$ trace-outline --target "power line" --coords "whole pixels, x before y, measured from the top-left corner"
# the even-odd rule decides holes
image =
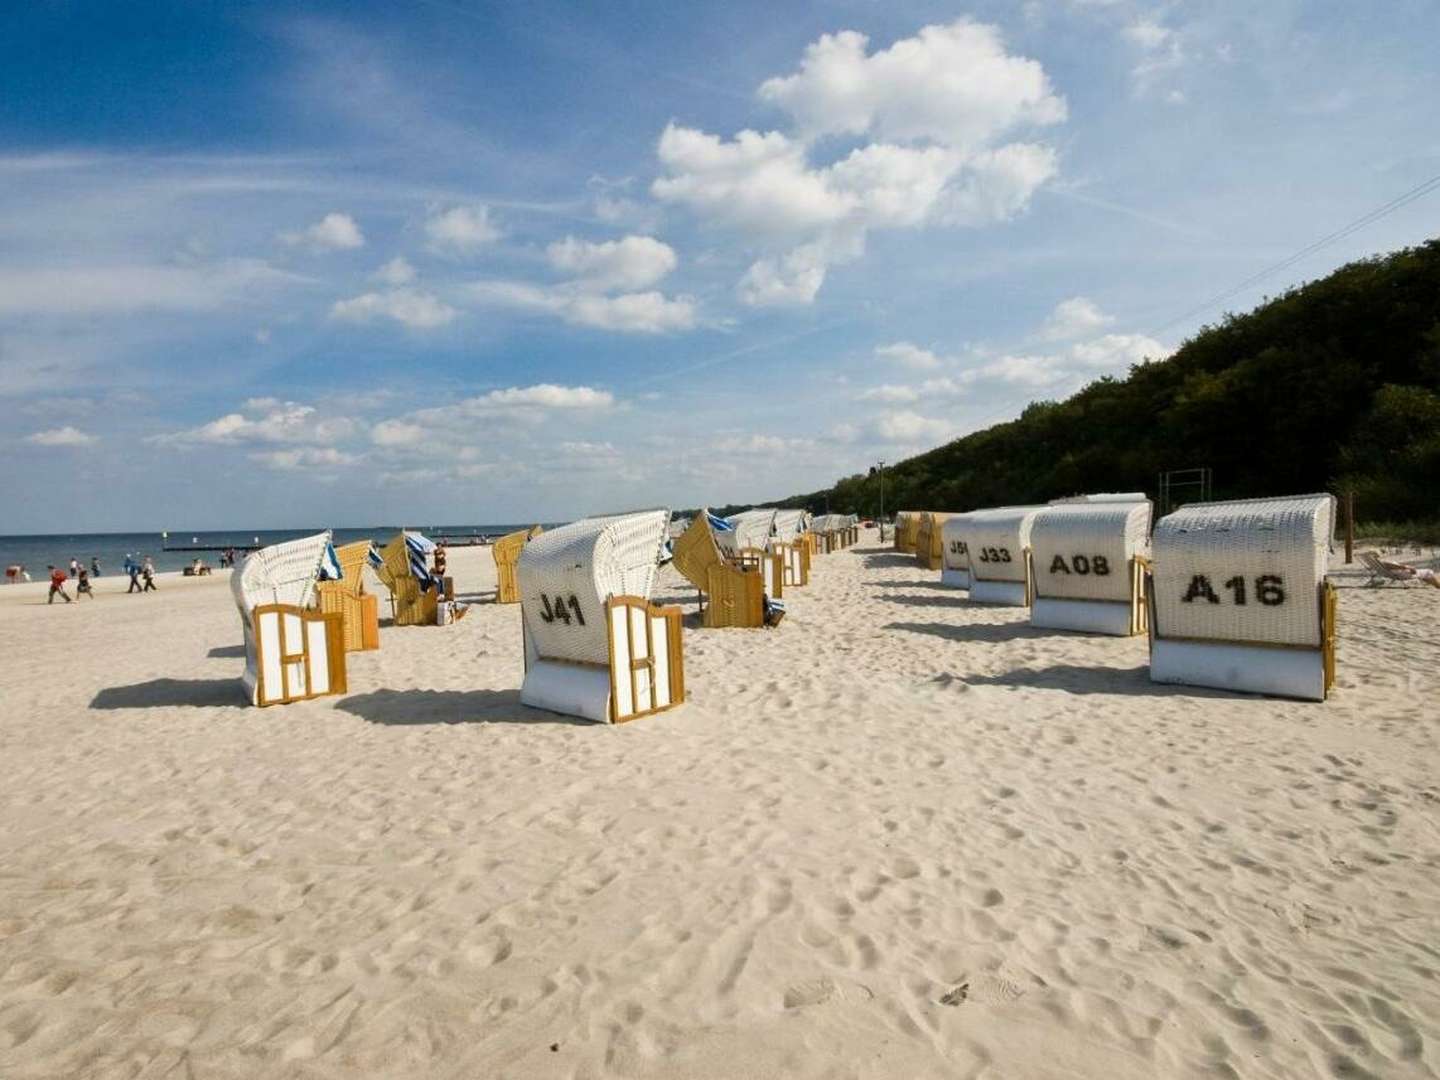
[[[1309,244],[1281,261],[1271,265],[1211,298],[1147,332],[1146,336],[1154,337],[1165,330],[1239,294],[1272,274],[1289,267],[1327,246],[1348,236],[1440,188],[1440,174],[1437,174],[1387,202]],[[1029,398],[1015,397],[974,422],[978,426],[1009,413],[1016,404],[1029,404]],[[1063,387],[1077,382],[1082,385],[1089,376],[1080,375],[1056,385]]]

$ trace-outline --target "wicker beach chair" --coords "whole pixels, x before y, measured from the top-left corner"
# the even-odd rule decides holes
[[[943,570],[944,552],[943,525],[952,515],[948,513],[938,512],[922,512],[916,534],[915,553],[918,564],[925,570]]]
[[[436,623],[439,589],[429,572],[427,561],[434,544],[419,533],[403,530],[377,552],[378,558],[371,561],[377,576],[391,593],[394,626],[432,625]]]
[[[322,612],[339,614],[342,619],[344,647],[347,652],[371,650],[379,647],[378,620],[378,597],[365,591],[363,582],[364,570],[373,545],[368,539],[337,547],[334,551],[342,573],[342,579],[321,581],[316,586],[317,605]]]
[[[800,510],[778,510],[775,514],[773,534],[769,548],[772,553],[781,557],[783,585],[788,588],[804,586],[808,584],[810,568],[810,546],[804,535],[806,514]]]
[[[517,603],[521,600],[516,568],[522,549],[529,540],[543,532],[542,528],[537,524],[528,529],[515,531],[502,537],[492,545],[492,554],[497,568],[497,587],[496,602],[504,604]]]
[[[1030,534],[1033,520],[1044,506],[1022,506],[994,508],[969,512],[961,517],[961,524],[953,537],[965,546],[968,552],[970,583],[970,600],[1000,606],[1029,606],[1033,596],[1030,551]]]
[[[584,520],[542,534],[524,546],[518,563],[526,671],[520,699],[526,705],[603,722],[618,723],[674,707],[684,701],[684,674],[680,608],[655,606],[649,600],[669,519],[666,509]]]
[[[733,531],[727,523],[702,510],[692,521],[685,533],[674,542],[673,565],[701,594],[703,626],[710,628],[739,627],[759,627],[768,625],[764,561],[756,560],[746,567],[740,563],[740,550],[727,535],[725,546],[717,538]],[[769,563],[773,573],[778,557],[772,557]],[[726,554],[727,548],[737,552],[733,559]]]
[[[1334,683],[1337,592],[1326,579],[1335,519],[1335,498],[1329,494],[1191,504],[1159,520],[1152,539],[1153,567],[1149,588],[1151,680],[1322,701]]]
[[[330,531],[308,537],[253,551],[231,575],[231,591],[243,623],[246,664],[241,683],[251,704],[268,705],[345,692],[346,684],[343,616],[312,609],[320,570],[333,556]]]
[[[1110,496],[1068,499],[1051,505],[1037,514],[1031,526],[1030,539],[1033,583],[1032,626],[1126,636],[1145,632],[1148,623],[1145,587],[1152,505],[1142,494],[1134,494],[1126,501]]]

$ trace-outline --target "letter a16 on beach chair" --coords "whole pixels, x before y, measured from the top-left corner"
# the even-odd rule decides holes
[[[321,566],[335,560],[329,531],[305,538],[253,551],[231,575],[231,591],[243,621],[246,665],[241,684],[252,704],[264,706],[343,692],[347,689],[342,615],[311,610]]]
[[[1151,588],[1150,662],[1152,680],[1319,701],[1325,700],[1335,676],[1336,592],[1326,577],[1335,517],[1335,499],[1327,493],[1265,499],[1191,504],[1161,519],[1154,532]]]
[[[1127,636],[1144,632],[1148,623],[1145,589],[1152,505],[1141,493],[1126,501],[1111,496],[1061,500],[1047,507],[1034,518],[1030,534],[1032,576],[1034,580],[1031,623],[1034,627]]]
[[[525,545],[518,563],[526,671],[520,697],[525,705],[606,723],[619,723],[674,707],[684,701],[684,674],[680,608],[655,606],[649,600],[669,522],[667,509],[588,519],[543,533]]]
[[[419,533],[403,530],[378,551],[371,564],[380,580],[391,592],[394,626],[435,625],[440,585],[429,572],[429,559],[436,545]]]
[[[518,603],[521,598],[516,570],[521,552],[528,541],[544,531],[538,524],[526,530],[519,530],[503,536],[492,545],[492,553],[497,569],[497,587],[496,602],[504,604]]]
[[[339,580],[322,580],[316,584],[317,603],[322,612],[340,614],[342,621],[344,648],[346,652],[370,650],[379,648],[378,617],[378,598],[364,591],[363,574],[372,545],[367,539],[333,549],[342,575]]]
[[[774,625],[783,616],[783,603],[767,598],[764,573],[759,562],[741,565],[738,555],[732,560],[726,550],[740,551],[730,535],[734,527],[704,509],[692,521],[688,529],[674,544],[673,565],[701,594],[703,625],[708,628],[751,628]]]

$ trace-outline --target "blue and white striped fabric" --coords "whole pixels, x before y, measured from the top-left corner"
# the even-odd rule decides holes
[[[333,543],[327,543],[322,558],[317,577],[321,581],[337,581],[343,579],[343,571],[338,561],[338,556]]]
[[[714,531],[734,531],[734,525],[724,519],[706,510],[706,514],[710,527]]]
[[[429,567],[431,555],[437,546],[434,542],[418,533],[405,532],[405,539],[412,576],[419,582],[422,590],[440,587],[440,581],[431,574]]]
[[[367,554],[367,560],[372,568],[377,570],[384,566],[384,562],[380,552],[372,541]]]

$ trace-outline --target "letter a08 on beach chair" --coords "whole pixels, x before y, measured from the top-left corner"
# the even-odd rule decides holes
[[[671,708],[685,700],[681,609],[654,605],[649,600],[668,527],[669,511],[655,510],[623,515],[588,519],[544,533],[526,544],[518,562],[526,672],[520,696],[525,705],[605,723],[618,723]]]

